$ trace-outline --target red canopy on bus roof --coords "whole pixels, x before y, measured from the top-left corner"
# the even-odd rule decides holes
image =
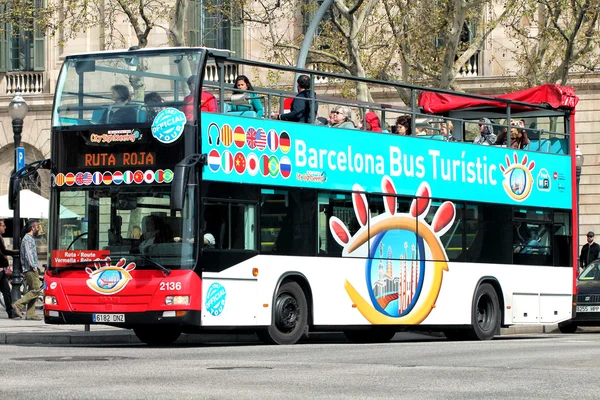
[[[561,86],[554,84],[545,84],[540,86],[512,93],[495,96],[490,96],[490,100],[477,99],[459,96],[432,92],[423,92],[419,99],[419,106],[423,108],[425,112],[434,114],[441,113],[448,111],[487,106],[504,108],[506,104],[493,100],[493,98],[498,98],[535,104],[548,104],[554,108],[564,108],[574,110],[579,100],[576,95],[573,87]],[[514,106],[513,109],[526,109],[526,107],[520,106]]]

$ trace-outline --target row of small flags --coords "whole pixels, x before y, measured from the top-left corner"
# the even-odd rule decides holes
[[[213,140],[214,130],[218,134],[216,145],[222,144],[226,147],[230,147],[232,144],[241,149],[246,146],[251,150],[257,150],[262,151],[267,147],[272,153],[279,149],[286,154],[290,151],[291,145],[291,137],[286,131],[282,131],[280,135],[273,128],[267,132],[262,128],[257,129],[250,127],[246,130],[241,126],[237,126],[233,130],[229,124],[223,124],[220,130],[217,124],[213,123],[209,126],[208,135],[209,144],[213,146]]]
[[[212,149],[208,155],[208,165],[211,171],[216,172],[220,170],[227,174],[235,170],[239,175],[247,173],[253,177],[259,173],[263,176],[277,177],[279,174],[286,179],[291,175],[292,167],[290,159],[285,155],[280,159],[274,155],[268,155],[264,154],[259,156],[251,152],[247,156],[238,151],[234,156],[230,151],[225,150],[221,154],[217,149]]]
[[[158,183],[170,183],[173,179],[173,171],[169,169],[164,170],[160,169],[155,171],[149,170],[144,172],[140,170],[134,171],[128,170],[124,172],[119,171],[111,172],[80,172],[74,173],[70,172],[65,174],[61,173],[50,176],[54,186],[71,186],[75,185],[79,186],[120,184],[123,183],[127,184]]]

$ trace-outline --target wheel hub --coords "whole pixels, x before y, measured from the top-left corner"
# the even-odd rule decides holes
[[[296,326],[299,320],[299,306],[297,300],[293,297],[286,294],[278,298],[276,306],[276,319],[275,323],[278,329],[283,332],[289,332],[293,330]]]

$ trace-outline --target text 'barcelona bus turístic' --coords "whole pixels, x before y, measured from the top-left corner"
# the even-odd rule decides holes
[[[255,332],[265,343],[292,344],[312,330],[343,331],[350,341],[387,341],[399,330],[440,330],[450,338],[491,339],[503,325],[557,323],[571,317],[577,245],[574,175],[574,110],[577,100],[572,89],[551,85],[498,97],[477,96],[236,59],[226,51],[200,48],[164,48],[93,53],[67,56],[57,83],[52,122],[52,180],[49,269],[45,278],[45,322],[55,324],[104,324],[133,329],[143,343],[172,344],[182,333],[236,331]],[[378,99],[385,93],[389,105],[349,96],[347,87],[366,89]],[[394,94],[411,93],[405,104]],[[251,85],[236,86],[242,74]]]

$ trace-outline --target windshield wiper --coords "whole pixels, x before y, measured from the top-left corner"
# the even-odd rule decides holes
[[[140,257],[145,260],[150,262],[151,264],[155,266],[162,271],[165,275],[166,276],[170,275],[171,271],[172,270],[163,266],[157,262],[153,260],[149,257],[145,255],[141,254],[137,254],[134,256]]]

